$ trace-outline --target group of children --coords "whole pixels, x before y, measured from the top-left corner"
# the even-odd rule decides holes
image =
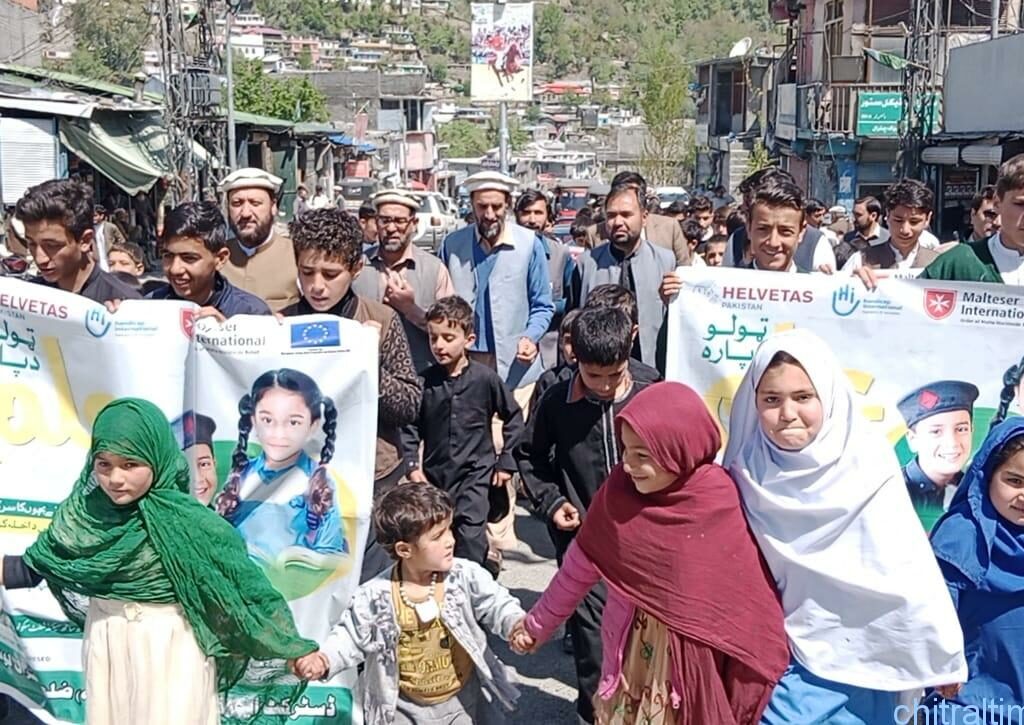
[[[85,469],[45,533],[22,557],[4,556],[0,584],[13,589],[47,581],[70,618],[84,624],[89,723],[217,722],[217,696],[238,680],[248,660],[286,659],[300,680],[318,680],[361,664],[360,700],[366,723],[492,723],[513,707],[518,693],[487,641],[486,629],[525,654],[534,651],[567,620],[578,675],[580,720],[605,723],[898,723],[905,694],[928,693],[914,704],[914,716],[933,723],[1015,723],[1024,719],[1024,658],[1014,636],[1024,620],[1024,422],[1014,417],[993,428],[929,541],[916,518],[895,455],[859,415],[844,371],[824,342],[802,330],[777,334],[761,343],[733,401],[724,453],[718,426],[697,393],[632,358],[638,321],[635,297],[615,284],[592,289],[583,308],[566,315],[561,328],[563,363],[539,380],[527,421],[497,374],[467,357],[475,336],[472,308],[458,297],[442,298],[425,313],[434,365],[417,377],[394,311],[353,294],[351,283],[362,267],[361,231],[352,217],[326,208],[304,214],[292,227],[302,299],[284,314],[334,313],[381,329],[381,407],[376,479],[392,481],[373,506],[374,568],[324,642],[299,638],[286,603],[251,561],[241,538],[223,518],[245,516],[238,492],[245,484],[245,439],[240,437],[234,479],[211,510],[189,495],[187,466],[163,413],[145,401],[119,399],[98,414]],[[490,495],[515,472],[552,535],[560,570],[529,614],[484,568]],[[191,300],[227,316],[225,296],[241,309],[255,304],[223,279],[223,220],[200,204],[182,206],[167,218],[161,249],[169,284],[153,295]],[[303,395],[312,422],[335,414],[302,380],[281,380],[279,371],[254,387],[240,424],[280,389]],[[499,453],[490,434],[493,417],[502,419],[504,446]]]
[[[2,584],[29,587],[45,579],[71,619],[84,623],[89,722],[217,722],[217,695],[239,679],[247,659],[287,659],[298,678],[315,681],[362,664],[360,699],[366,723],[499,723],[518,697],[508,673],[487,644],[487,630],[529,654],[571,617],[599,631],[596,660],[588,634],[574,636],[574,648],[590,651],[580,678],[595,676],[581,718],[602,723],[900,723],[901,695],[929,692],[912,706],[927,723],[1020,723],[1024,666],[1015,636],[1024,617],[1024,422],[1013,417],[991,431],[929,543],[915,516],[894,454],[860,416],[841,366],[823,342],[806,331],[781,332],[762,343],[734,399],[722,466],[720,430],[697,393],[682,384],[661,381],[628,358],[636,327],[622,308],[597,304],[573,316],[565,343],[572,367],[555,372],[530,421],[524,479],[562,539],[559,572],[529,613],[473,558],[477,521],[464,508],[469,487],[410,483],[392,488],[379,499],[373,513],[378,542],[395,562],[359,589],[326,641],[316,644],[298,637],[287,605],[250,561],[242,541],[225,521],[188,495],[189,470],[163,414],[149,403],[124,398],[107,406],[94,422],[92,447],[84,471],[48,529],[23,557],[3,557]],[[438,381],[450,385],[475,371],[464,350],[472,340],[471,316],[448,300],[428,313]],[[489,420],[481,413],[462,430],[470,440],[488,438]],[[485,375],[464,384],[492,391],[494,407],[512,408]],[[431,431],[449,444],[453,431]],[[166,627],[179,633],[167,645]]]

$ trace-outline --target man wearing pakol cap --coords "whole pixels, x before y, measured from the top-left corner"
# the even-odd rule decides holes
[[[417,230],[416,210],[421,206],[419,200],[402,190],[385,190],[374,195],[372,201],[376,223],[374,228],[378,236],[378,243],[367,252],[367,262],[351,286],[357,295],[390,305],[398,314],[408,338],[415,368],[419,374],[435,363],[426,331],[426,311],[438,300],[456,293],[448,270],[438,258],[413,244],[412,240]]]
[[[909,448],[917,456],[902,470],[911,499],[928,529],[948,506],[962,476],[962,471],[971,454],[973,434],[973,406],[980,393],[977,387],[967,382],[947,380],[930,383],[912,392],[898,402],[898,407],[908,426],[906,437]]]
[[[279,234],[274,226],[278,210],[277,199],[283,180],[260,169],[244,168],[231,173],[221,182],[219,189],[227,197],[229,221],[234,237],[228,242],[230,256],[222,272],[231,283],[262,298],[276,312],[298,301],[297,272],[293,247],[289,239]]]
[[[522,389],[532,385],[543,371],[538,353],[538,343],[548,328],[554,311],[544,249],[535,233],[508,220],[516,180],[494,171],[483,171],[468,177],[463,185],[469,193],[476,223],[453,232],[445,238],[439,250],[439,256],[449,269],[456,292],[473,306],[477,340],[471,351],[473,358],[495,369],[511,390]]]

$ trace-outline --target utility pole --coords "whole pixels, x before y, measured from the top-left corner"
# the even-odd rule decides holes
[[[1000,26],[1001,5],[1000,0],[992,0],[991,5],[991,38],[996,39],[999,35],[1000,31],[999,24]]]
[[[182,4],[177,0],[153,0],[152,9],[158,14],[162,77],[164,85],[164,120],[169,139],[166,155],[171,178],[166,203],[174,204],[202,198],[203,192],[212,189],[216,183],[213,165],[198,160],[199,147],[223,168],[226,124],[222,110],[220,83],[213,69],[221,67],[214,40],[214,0],[204,0],[198,3],[196,16],[185,19],[182,14]]]
[[[509,159],[509,132],[508,123],[507,102],[501,101],[499,105],[499,166],[502,174],[508,175],[510,166]]]
[[[931,134],[936,110],[931,68],[938,63],[940,50],[939,44],[940,4],[935,0],[911,0],[911,11],[913,24],[906,42],[906,64],[903,69],[902,114],[899,129],[899,151],[895,171],[896,175],[908,178],[917,178],[920,168],[920,154],[926,137]]]
[[[233,61],[232,30],[236,0],[228,0],[227,6],[225,36],[225,73],[226,77],[227,141],[227,153],[228,169],[230,173],[237,169],[237,149],[235,133],[235,122],[233,92],[234,88],[233,79]]]

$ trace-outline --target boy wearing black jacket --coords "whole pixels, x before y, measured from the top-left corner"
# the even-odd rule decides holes
[[[595,494],[613,467],[619,463],[620,447],[613,420],[625,404],[651,382],[641,382],[634,377],[630,360],[633,337],[633,323],[622,310],[612,309],[583,309],[572,328],[572,346],[578,367],[570,378],[552,385],[544,394],[530,418],[531,432],[524,441],[519,458],[519,468],[524,484],[535,499],[541,514],[551,521],[558,534],[554,544],[560,562]],[[586,596],[568,622],[576,664],[579,688],[577,712],[585,722],[594,722],[592,701],[600,678],[601,652],[600,622],[605,600],[605,588],[599,584]]]

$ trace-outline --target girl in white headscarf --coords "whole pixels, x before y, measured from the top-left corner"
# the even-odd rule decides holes
[[[739,487],[747,517],[779,588],[793,661],[776,690],[761,723],[833,723],[874,725],[893,721],[899,692],[965,681],[967,677],[963,637],[949,594],[906,491],[898,463],[888,443],[873,433],[854,405],[852,388],[826,343],[807,331],[796,330],[769,337],[759,348],[734,400],[724,463]]]

